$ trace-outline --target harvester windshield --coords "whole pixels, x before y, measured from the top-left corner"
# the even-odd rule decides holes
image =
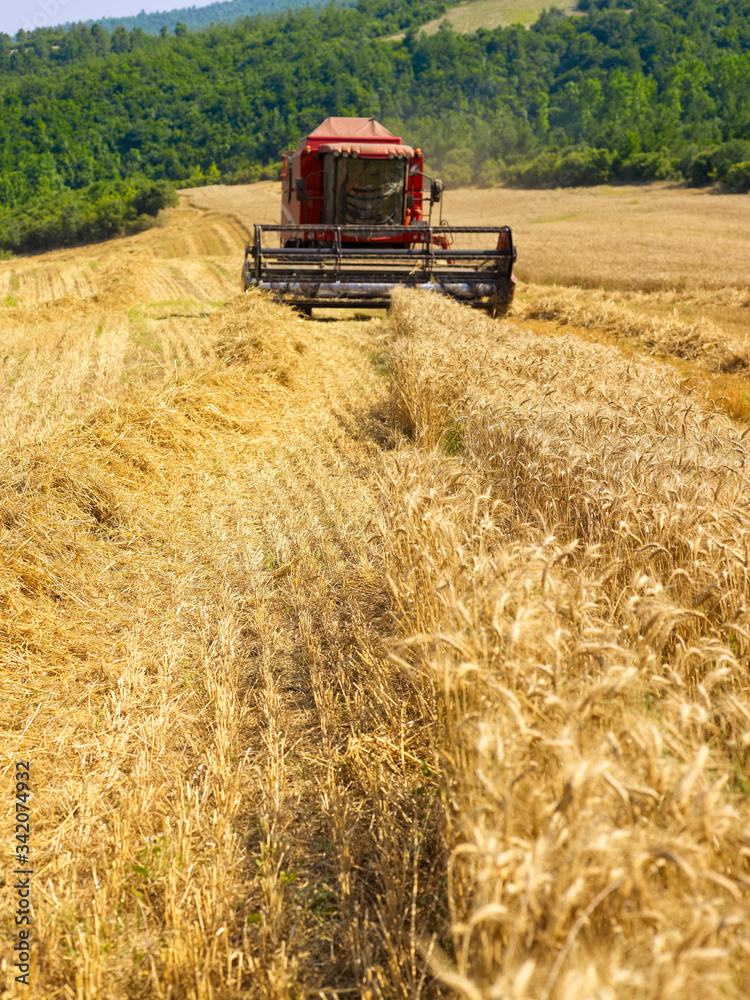
[[[403,225],[407,167],[407,160],[401,159],[339,157],[330,153],[325,155],[324,170],[326,181],[324,221],[335,225],[356,224],[381,225]]]

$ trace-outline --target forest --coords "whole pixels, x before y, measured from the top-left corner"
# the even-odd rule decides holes
[[[121,17],[100,18],[95,22],[86,22],[87,27],[97,23],[106,31],[112,32],[120,26],[129,31],[138,28],[149,34],[160,34],[164,30],[173,32],[180,23],[190,30],[203,30],[214,24],[223,23],[230,24],[242,18],[282,11],[304,6],[317,6],[325,0],[221,0],[198,8],[194,6],[150,13],[143,10],[137,15]]]
[[[277,175],[280,154],[329,114],[373,116],[424,150],[429,164],[451,186],[563,186],[673,179],[745,193],[750,187],[750,6],[743,0],[642,0],[582,0],[578,16],[569,17],[552,7],[528,30],[516,25],[462,36],[445,27],[427,37],[418,27],[447,8],[436,0],[361,0],[353,8],[335,4],[252,17],[197,32],[182,24],[157,36],[119,25],[110,33],[97,25],[0,36],[0,248],[15,252],[59,245],[148,223],[147,207],[155,211],[174,185],[245,182]]]

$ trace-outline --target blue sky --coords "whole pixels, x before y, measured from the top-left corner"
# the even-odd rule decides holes
[[[10,3],[4,2],[0,11],[0,31],[14,36],[19,29],[31,30],[35,27],[46,27],[71,22],[107,17],[132,16],[144,10],[149,13],[192,6],[199,7],[206,6],[213,0],[177,0],[173,3],[168,0],[16,0]]]

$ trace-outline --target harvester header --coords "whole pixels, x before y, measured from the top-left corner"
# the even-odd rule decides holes
[[[422,150],[406,144],[373,118],[328,118],[301,141],[297,150],[283,155],[281,222],[280,226],[254,226],[254,242],[247,245],[243,275],[244,288],[257,287],[270,290],[307,312],[314,306],[387,306],[394,287],[417,287],[440,292],[496,313],[505,312],[512,299],[515,279],[511,273],[515,252],[509,227],[451,227],[442,222],[432,225],[433,206],[439,219],[444,184],[425,174]]]

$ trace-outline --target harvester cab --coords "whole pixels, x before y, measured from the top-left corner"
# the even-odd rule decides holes
[[[405,144],[373,118],[328,118],[302,141],[298,149],[283,156],[281,222],[280,226],[254,226],[254,241],[246,247],[243,286],[268,289],[308,313],[313,306],[338,307],[386,307],[394,287],[414,287],[437,291],[498,314],[506,311],[512,300],[515,280],[511,271],[516,256],[509,227],[450,227],[441,221],[443,182],[425,175],[422,151]],[[439,223],[433,226],[433,211]]]

